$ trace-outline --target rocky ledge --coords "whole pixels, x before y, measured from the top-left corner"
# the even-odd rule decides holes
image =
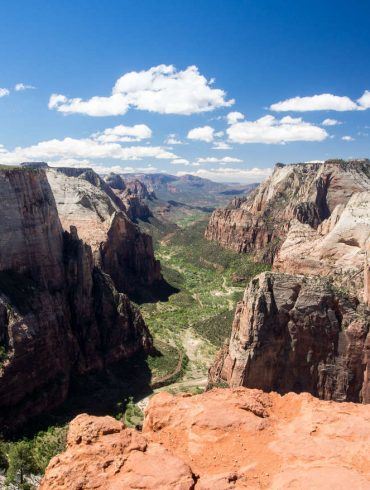
[[[122,423],[110,417],[92,417],[85,414],[80,415],[70,423],[66,451],[51,460],[39,490],[72,490],[157,489],[198,490],[265,489],[282,490],[304,488],[325,490],[354,488],[364,490],[370,487],[370,461],[368,447],[370,436],[370,414],[368,408],[361,405],[320,401],[307,394],[298,395],[291,393],[284,396],[244,388],[234,389],[219,389],[195,396],[183,395],[175,396],[163,393],[153,396],[147,409],[142,433],[124,427]]]

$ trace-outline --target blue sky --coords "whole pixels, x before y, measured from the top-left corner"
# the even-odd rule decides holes
[[[2,1],[0,32],[0,162],[13,164],[20,160],[44,160],[63,165],[90,165],[100,171],[141,170],[193,173],[218,180],[255,181],[263,179],[276,161],[290,162],[370,156],[370,65],[369,2],[362,0],[352,3],[341,1],[311,2],[289,1],[198,0],[74,1]]]

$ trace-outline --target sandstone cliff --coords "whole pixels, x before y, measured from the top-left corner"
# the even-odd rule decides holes
[[[121,423],[110,417],[101,418],[79,415],[70,425],[66,451],[51,460],[39,490],[68,490],[159,489],[192,490],[271,489],[275,490],[302,489],[316,490],[349,489],[366,490],[370,485],[370,463],[368,447],[370,438],[370,415],[367,407],[350,403],[341,404],[321,401],[307,394],[296,395],[291,393],[282,397],[276,394],[241,388],[232,390],[215,390],[196,396],[175,396],[165,393],[154,395],[147,410],[142,433],[124,427]]]
[[[369,312],[357,299],[348,297],[328,282],[319,278],[277,273],[264,273],[253,278],[245,292],[243,301],[237,305],[229,346],[223,349],[210,371],[210,382],[216,382],[222,378],[232,386],[244,386],[283,393],[305,391],[324,399],[332,399],[337,401],[370,402],[370,385],[366,357],[366,346],[369,342],[370,316]]]
[[[127,297],[116,290],[110,277],[94,265],[91,247],[79,239],[76,228],[72,227],[70,232],[63,231],[52,191],[44,169],[21,169],[0,170],[0,228],[0,419],[2,430],[13,428],[33,416],[58,405],[66,396],[71,375],[104,368],[106,364],[130,357],[137,352],[146,352],[151,346],[151,337],[140,314],[130,303]]]
[[[272,263],[274,257],[285,239],[290,227],[291,221],[294,219],[315,229],[334,212],[339,205],[345,205],[354,193],[359,192],[370,191],[370,161],[335,161],[329,160],[322,164],[318,163],[296,164],[289,165],[277,164],[271,177],[261,184],[257,189],[244,199],[240,198],[234,199],[226,209],[218,209],[213,213],[205,234],[207,239],[217,241],[223,246],[239,252],[253,253],[258,260],[262,260]]]
[[[156,199],[154,192],[149,192],[145,184],[136,179],[124,181],[120,175],[111,172],[105,179],[105,180],[122,202],[126,210],[126,213],[132,221],[136,223],[139,220],[147,220],[153,215],[147,203],[149,201]]]
[[[307,224],[301,223],[297,220],[292,220],[287,236],[274,260],[273,269],[284,272],[324,276],[330,276],[338,286],[358,295],[359,299],[367,301],[366,282],[369,266],[369,259],[366,251],[370,237],[370,191],[366,192],[354,193],[346,205],[342,204],[337,205],[328,219],[324,220],[316,229]]]
[[[55,169],[49,168],[46,173],[54,195],[63,228],[68,231],[71,225],[76,227],[79,235],[92,249],[95,264],[111,276],[117,289],[128,294],[136,294],[145,288],[150,288],[158,281],[162,280],[159,261],[155,259],[151,237],[140,230],[131,220],[127,214],[127,204],[111,188],[106,182],[90,169],[59,168]]]

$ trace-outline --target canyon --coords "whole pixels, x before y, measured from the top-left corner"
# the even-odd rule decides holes
[[[136,281],[150,286],[153,281],[160,278],[159,264],[154,260],[150,237],[146,236],[128,219],[111,189],[92,171],[76,172],[72,169],[52,170],[41,164],[0,170],[0,195],[2,204],[0,212],[1,235],[0,240],[0,332],[1,352],[0,375],[0,421],[3,431],[11,430],[23,424],[30,418],[56,407],[67,397],[71,376],[105,369],[105,365],[149,352],[152,345],[152,338],[139,311],[124,293],[131,292]],[[108,273],[117,263],[121,266],[112,277]],[[141,270],[146,273],[138,277]]]
[[[369,259],[370,232],[370,161],[328,161],[322,164],[277,165],[271,177],[245,200],[236,200],[226,209],[215,210],[205,234],[207,239],[216,239],[221,245],[241,252],[254,251],[256,256],[272,263],[272,272],[255,277],[246,289],[243,300],[236,309],[230,340],[220,351],[210,371],[210,385],[222,380],[233,386],[244,386],[277,391],[281,393],[306,391],[323,399],[370,403],[369,361],[370,324],[368,282],[370,266]]]

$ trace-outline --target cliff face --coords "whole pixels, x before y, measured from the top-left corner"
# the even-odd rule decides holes
[[[337,401],[370,402],[370,388],[366,367],[366,344],[369,340],[370,317],[369,312],[356,299],[347,297],[334,289],[331,284],[321,279],[280,273],[263,273],[252,280],[236,310],[229,347],[222,351],[210,372],[211,383],[223,378],[232,386],[243,386],[284,393],[291,391],[299,392],[306,391],[323,399],[332,399]]]
[[[368,273],[369,261],[366,251],[370,234],[370,192],[354,193],[346,205],[340,204],[336,206],[328,219],[323,221],[315,230],[307,224],[303,224],[296,220],[292,220],[287,236],[274,260],[273,266],[274,270],[292,273],[326,276],[330,276],[338,286],[343,286],[361,299],[366,301],[367,293],[366,277]]]
[[[291,221],[294,219],[315,229],[330,216],[338,205],[345,205],[355,192],[370,191],[370,160],[362,161],[328,161],[323,164],[318,163],[287,165],[277,164],[271,177],[263,183],[245,199],[235,199],[226,209],[218,209],[213,213],[205,233],[206,239],[218,241],[222,246],[240,252],[254,253],[257,259],[272,263],[274,257],[285,239],[290,227]]]
[[[116,195],[120,199],[124,206],[128,217],[135,223],[139,220],[146,220],[153,215],[146,201],[156,199],[155,192],[149,192],[145,184],[138,180],[137,179],[124,181],[120,175],[111,172],[105,179]]]
[[[283,397],[276,394],[241,388],[232,390],[215,390],[196,396],[175,396],[165,393],[154,395],[147,409],[142,433],[124,427],[122,423],[110,417],[92,417],[85,414],[80,415],[70,424],[66,451],[51,460],[39,490],[131,489],[226,490],[247,488],[254,490],[265,488],[280,490],[303,488],[330,490],[334,488],[353,488],[366,490],[370,484],[368,441],[370,437],[370,418],[368,409],[362,405],[330,403],[318,400],[307,394],[298,395],[291,393]]]
[[[59,220],[56,204],[44,170],[21,169],[0,171],[0,194],[2,205],[0,211],[1,235],[0,240],[0,424],[3,429],[12,428],[31,417],[56,406],[63,401],[68,391],[70,376],[102,368],[108,363],[131,357],[134,353],[148,350],[151,345],[151,338],[140,314],[130,303],[125,295],[117,292],[110,277],[95,267],[91,247],[78,238],[76,229],[72,227],[70,232],[64,231]]]
[[[49,168],[47,174],[56,202],[63,229],[68,230],[71,225],[77,228],[79,236],[92,248],[94,263],[112,276],[115,286],[122,292],[133,294],[144,287],[149,288],[157,281],[161,281],[160,263],[155,260],[151,237],[143,232],[129,219],[127,203],[120,198],[107,183],[91,170],[77,169],[53,169]]]

